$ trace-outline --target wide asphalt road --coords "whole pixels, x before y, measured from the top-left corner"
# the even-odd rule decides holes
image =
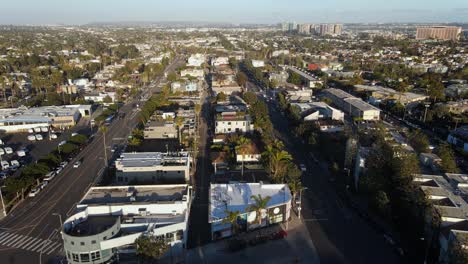
[[[61,222],[73,213],[76,205],[91,186],[100,180],[99,177],[105,170],[104,151],[104,137],[102,133],[98,133],[90,144],[80,152],[74,160],[43,190],[35,197],[26,199],[6,217],[0,221],[0,263],[10,264],[37,263],[56,263],[65,258],[60,233]],[[109,127],[105,136],[107,156],[111,157],[110,146],[115,143],[124,141],[138,122],[138,116],[139,110],[133,107],[137,100],[132,100],[119,109],[120,113],[125,113],[125,119],[115,119]],[[177,57],[172,64],[167,67],[167,71],[173,70],[179,61]],[[153,90],[164,77],[154,81],[148,89]],[[72,164],[79,159],[84,159],[79,168],[73,168]]]
[[[298,163],[306,164],[307,170],[302,181],[304,186],[308,188],[303,194],[302,216],[319,256],[320,263],[325,264],[346,263],[367,264],[380,263],[380,264],[401,262],[390,245],[386,242],[382,234],[378,233],[373,229],[361,218],[341,201],[329,180],[330,175],[327,169],[327,164],[317,164],[311,158],[307,148],[300,138],[294,137],[287,118],[281,114],[272,101],[268,102],[270,117],[274,127],[276,136],[284,142],[287,150]],[[259,91],[258,87],[249,83],[249,91]]]

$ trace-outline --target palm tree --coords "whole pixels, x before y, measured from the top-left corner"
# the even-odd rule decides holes
[[[259,226],[261,223],[262,219],[261,215],[264,210],[266,210],[268,203],[271,199],[271,197],[270,196],[262,197],[259,193],[257,196],[253,195],[250,197],[256,202],[247,208],[248,211],[255,211],[257,214],[257,219]]]
[[[237,140],[236,152],[240,153],[242,156],[242,160],[241,175],[243,179],[244,173],[244,164],[245,154],[247,154],[249,147],[251,143],[250,139],[242,136]]]
[[[175,121],[178,128],[178,130],[179,136],[178,134],[179,139],[179,143],[181,143],[182,138],[182,134],[181,136],[183,121],[184,121],[182,117],[178,116],[179,117],[176,117]]]
[[[288,179],[288,186],[292,194],[292,201],[294,202],[293,206],[295,206],[296,196],[299,193],[303,190],[304,190],[304,186],[303,188],[300,178],[301,177],[294,177]]]
[[[233,235],[237,233],[239,229],[239,224],[238,226],[237,220],[240,215],[240,211],[230,211],[226,209],[225,212],[226,216],[227,217],[223,219],[222,223],[225,224],[230,223],[231,225],[231,231]]]
[[[107,154],[106,141],[106,133],[108,130],[109,129],[105,126],[100,126],[99,130],[102,132],[103,136],[103,140],[104,156],[105,165],[107,168],[108,164]]]
[[[282,151],[275,151],[271,157],[271,167],[270,169],[273,174],[273,178],[277,180],[281,177],[283,176],[283,174],[286,170],[287,166],[287,162],[292,160],[292,156],[286,151],[282,150]]]

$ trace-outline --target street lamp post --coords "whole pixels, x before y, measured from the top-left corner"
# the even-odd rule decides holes
[[[304,191],[308,189],[307,187],[303,187],[305,188],[301,188],[299,192],[300,192],[299,197],[299,201],[298,214],[298,218],[301,219],[302,202],[302,193],[303,189]]]
[[[63,225],[62,218],[61,214],[57,213],[52,213],[52,215],[57,216],[59,217],[60,227],[61,229]]]

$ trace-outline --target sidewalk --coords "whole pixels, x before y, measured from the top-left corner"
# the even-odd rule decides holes
[[[255,246],[249,246],[245,249],[238,252],[230,252],[226,250],[226,240],[211,243],[204,246],[192,249],[187,252],[186,263],[224,263],[222,264],[254,263],[313,263],[311,264],[320,263],[318,255],[307,230],[305,226],[297,217],[293,212],[291,220],[288,224],[284,223],[282,227],[288,232],[288,236],[284,239],[269,241],[267,243]],[[288,227],[287,231],[286,226]]]

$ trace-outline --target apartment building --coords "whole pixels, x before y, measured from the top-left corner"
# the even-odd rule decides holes
[[[379,120],[380,118],[380,109],[377,108],[365,102],[359,98],[353,96],[339,89],[331,88],[324,90],[324,95],[332,101],[334,105],[335,105],[346,113],[350,114],[353,118],[366,121]]]
[[[164,182],[187,182],[190,178],[190,169],[191,159],[188,152],[168,152],[164,153],[160,152],[135,152],[131,153],[122,153],[119,158],[115,161],[116,177],[116,183],[121,184],[138,183],[140,184]]]
[[[111,263],[118,262],[119,254],[131,254],[135,259],[136,249],[135,241],[141,236],[149,236],[162,237],[170,247],[167,258],[182,258],[187,241],[188,227],[188,220],[191,202],[192,191],[189,185],[149,185],[147,186],[119,186],[91,187],[78,204],[74,213],[64,221],[61,232],[65,253],[68,263],[74,264],[85,263]]]
[[[418,27],[417,30],[416,35],[416,39],[421,40],[429,39],[446,40],[451,40],[455,41],[459,40],[462,32],[462,28],[461,27],[451,26],[435,26],[433,27]]]

